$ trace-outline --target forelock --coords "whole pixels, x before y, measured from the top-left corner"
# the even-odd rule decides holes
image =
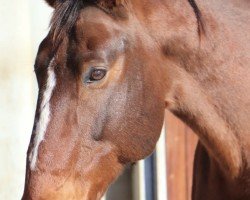
[[[101,2],[106,2],[104,7],[111,6],[107,3],[110,2],[114,2],[114,0],[109,0],[105,1],[101,0],[58,0],[56,4],[55,8],[50,25],[51,29],[50,30],[50,34],[51,34],[53,38],[54,44],[58,44],[71,30],[76,22],[79,15],[81,9],[89,5],[96,5],[100,8],[102,9],[104,8],[103,3]]]
[[[53,37],[53,42],[56,43],[57,43],[68,34],[74,25],[78,17],[78,14],[81,7],[82,1],[80,0],[64,0],[56,5],[51,21],[50,26],[51,26],[50,33]]]

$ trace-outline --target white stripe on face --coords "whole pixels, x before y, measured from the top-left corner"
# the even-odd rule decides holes
[[[38,155],[38,151],[40,143],[44,140],[45,133],[49,123],[50,119],[50,100],[54,89],[56,85],[56,78],[53,66],[55,59],[53,58],[50,62],[47,73],[47,80],[46,87],[43,93],[41,105],[40,103],[40,115],[39,119],[36,124],[35,132],[34,145],[32,150],[29,156],[30,166],[31,170],[35,170]]]

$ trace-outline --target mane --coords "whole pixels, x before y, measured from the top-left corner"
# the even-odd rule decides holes
[[[194,12],[197,20],[198,28],[198,32],[200,38],[201,36],[201,34],[206,32],[205,31],[202,15],[201,12],[195,1],[196,0],[188,0],[189,3],[193,9]]]
[[[61,0],[61,3],[57,4],[50,23],[50,28],[51,26],[50,33],[52,34],[54,43],[57,44],[70,32],[76,21],[79,15],[80,10],[84,5],[90,1],[86,1],[86,3],[82,0]]]
[[[50,33],[51,33],[53,37],[53,41],[56,45],[70,32],[78,18],[80,10],[85,7],[89,5],[93,5],[96,6],[106,12],[110,14],[108,10],[109,8],[113,6],[113,1],[104,4],[99,0],[57,0],[60,1],[56,6],[53,14],[52,19],[50,23],[50,28],[51,26]]]
[[[79,15],[80,9],[90,4],[95,5],[97,5],[98,0],[60,0],[60,3],[56,6],[50,25],[51,29],[49,30],[53,37],[53,41],[56,45],[70,32],[76,21]],[[203,31],[204,33],[204,27],[201,13],[195,1],[196,0],[188,0],[188,1],[192,7],[196,16],[198,25],[198,33],[200,37]]]

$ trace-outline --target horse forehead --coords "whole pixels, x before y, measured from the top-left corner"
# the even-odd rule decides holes
[[[92,27],[106,29],[107,31],[120,30],[121,30],[121,28],[117,20],[116,20],[110,15],[106,13],[98,8],[93,7],[89,7],[82,10],[76,24],[76,27],[79,29],[83,29],[84,32],[88,31],[87,27],[88,28]]]
[[[76,24],[76,36],[80,42],[77,44],[80,44],[87,45],[90,50],[95,50],[95,51],[99,50],[119,48],[120,49],[124,47],[125,34],[124,33],[119,24],[107,14],[102,11],[100,11],[97,9],[93,10],[96,12],[90,12],[90,8],[89,11],[88,11],[81,13],[79,18]]]

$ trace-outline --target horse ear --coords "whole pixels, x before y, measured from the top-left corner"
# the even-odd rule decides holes
[[[45,0],[51,7],[55,7],[56,1],[57,0]]]

